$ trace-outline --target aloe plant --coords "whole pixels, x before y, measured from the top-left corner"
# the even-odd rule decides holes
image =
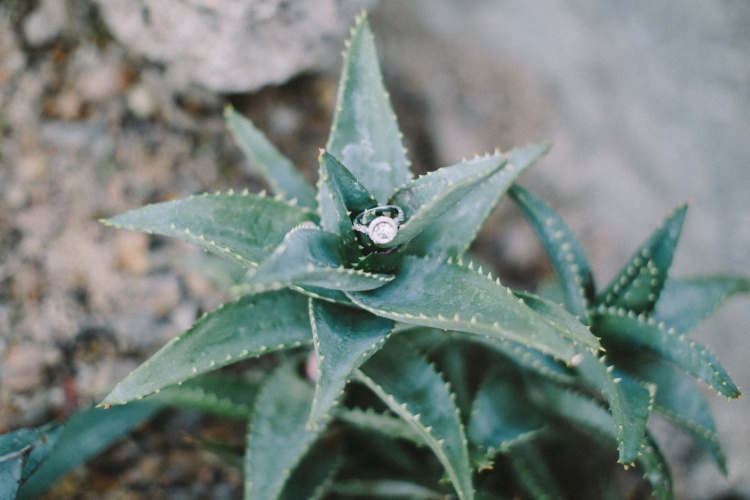
[[[579,446],[574,437],[584,434],[616,452],[621,465],[640,467],[655,496],[670,499],[672,491],[667,465],[646,425],[655,410],[690,432],[725,471],[725,464],[708,408],[684,371],[731,399],[740,392],[712,354],[686,338],[684,333],[710,313],[729,293],[749,291],[750,283],[742,278],[666,279],[685,211],[681,206],[639,250],[611,286],[597,293],[582,247],[556,213],[530,193],[515,185],[517,178],[549,149],[545,144],[488,153],[414,178],[378,64],[373,38],[364,15],[358,18],[348,41],[337,104],[328,142],[319,155],[320,174],[316,189],[308,185],[294,167],[249,120],[228,106],[225,119],[236,140],[276,193],[213,193],[147,206],[104,221],[111,226],[175,237],[192,243],[247,270],[236,300],[208,313],[125,378],[101,403],[107,407],[147,397],[164,403],[187,404],[248,421],[247,444],[243,460],[246,498],[318,498],[323,495],[440,498],[452,492],[461,499],[504,497],[522,492],[535,499],[566,494],[554,464],[549,463],[550,451]],[[496,205],[509,189],[539,235],[558,274],[565,305],[502,285],[501,280],[471,261],[468,248]],[[269,359],[277,367],[258,384],[239,391],[204,374],[254,356]]]

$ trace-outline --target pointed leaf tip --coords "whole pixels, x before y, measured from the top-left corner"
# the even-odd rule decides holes
[[[291,229],[307,221],[316,222],[317,218],[315,214],[303,208],[291,206],[285,202],[266,197],[262,193],[257,195],[209,194],[148,205],[105,220],[105,224],[126,229],[171,237],[194,244],[205,250],[246,267],[252,267],[269,255]],[[256,230],[264,227],[264,231]]]
[[[310,208],[316,208],[315,192],[288,158],[284,156],[250,120],[228,105],[225,109],[224,114],[227,126],[244,155],[260,169],[260,173],[276,193],[281,194],[288,199],[297,199],[300,205]]]
[[[687,204],[682,204],[673,211],[638,249],[605,291],[597,297],[597,303],[624,308],[637,314],[652,311],[661,293],[667,278],[685,218],[687,208]]]
[[[311,341],[312,334],[306,309],[307,299],[302,295],[286,290],[247,296],[204,315],[186,332],[172,340],[118,384],[101,404],[105,406],[123,404],[150,394],[169,386],[237,361],[269,352],[302,345]]]
[[[317,300],[310,299],[309,309],[318,369],[318,375],[310,418],[310,422],[317,422],[330,410],[354,373],[369,357],[382,347],[383,343],[394,327],[394,321],[376,316],[363,310]]]
[[[383,82],[372,34],[365,16],[361,16],[356,22],[346,51],[343,71],[339,87],[336,110],[326,149],[350,169],[352,173],[373,195],[380,203],[384,203],[392,192],[410,177],[400,131]],[[320,196],[324,211],[327,197],[322,186]]]

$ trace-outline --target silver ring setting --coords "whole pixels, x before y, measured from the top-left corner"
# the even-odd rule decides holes
[[[384,245],[393,241],[398,233],[399,226],[404,220],[404,212],[400,207],[393,205],[388,205],[367,209],[356,217],[353,222],[353,230],[367,234],[371,241],[378,245]]]

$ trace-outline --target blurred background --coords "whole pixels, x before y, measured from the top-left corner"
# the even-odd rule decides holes
[[[534,142],[552,142],[552,152],[521,179],[559,210],[581,238],[602,287],[665,216],[682,201],[692,202],[672,272],[676,275],[750,273],[750,3],[739,0],[712,1],[476,0],[349,1],[337,0],[1,0],[0,5],[0,432],[44,422],[95,402],[147,356],[225,298],[222,290],[186,262],[197,250],[177,242],[103,227],[96,220],[149,203],[206,191],[264,187],[223,128],[222,109],[229,102],[248,115],[314,182],[318,148],[324,145],[334,106],[343,42],[357,12],[368,7],[385,76],[416,172],[425,172],[477,153]],[[240,476],[216,459],[196,452],[183,435],[212,424],[183,414],[152,424],[166,430],[157,437],[132,437],[101,460],[67,478],[62,491],[112,492],[161,491],[169,485],[172,496],[230,498],[242,489]],[[727,479],[681,434],[662,436],[680,498],[750,498],[750,404],[747,399],[729,402],[708,393],[730,464]],[[542,250],[516,210],[503,202],[474,248],[508,282],[531,288],[551,275]],[[736,298],[695,332],[695,338],[713,349],[741,387],[750,387],[749,298]]]

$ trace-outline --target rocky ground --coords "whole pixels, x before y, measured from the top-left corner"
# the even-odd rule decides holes
[[[0,431],[39,424],[95,402],[149,354],[225,298],[224,292],[188,264],[197,249],[173,241],[104,227],[97,220],[141,205],[204,191],[263,187],[224,130],[221,110],[229,102],[250,116],[313,181],[317,148],[324,144],[335,98],[339,49],[354,8],[337,14],[321,35],[323,50],[311,40],[277,56],[290,64],[270,68],[264,81],[251,71],[230,74],[218,65],[191,77],[183,60],[192,49],[152,51],[161,33],[132,37],[125,26],[160,25],[160,10],[147,0],[138,17],[117,14],[126,3],[113,0],[7,0],[0,4]],[[528,178],[550,199],[559,203],[591,251],[595,267],[611,274],[672,205],[690,195],[696,200],[696,223],[686,228],[686,251],[676,264],[689,272],[724,272],[750,269],[747,195],[748,120],[739,111],[750,99],[746,91],[750,66],[739,55],[750,43],[738,27],[750,18],[746,9],[716,8],[706,16],[682,14],[684,23],[714,44],[708,47],[677,31],[655,29],[650,20],[671,18],[671,11],[651,12],[644,5],[622,17],[615,6],[584,11],[567,1],[550,8],[552,21],[535,8],[506,5],[499,15],[487,1],[474,0],[460,15],[449,2],[413,2],[409,8],[383,2],[371,15],[385,63],[386,77],[416,170],[425,171],[473,153],[532,141],[555,140],[557,153]],[[117,446],[103,458],[69,476],[49,498],[235,498],[241,493],[241,475],[212,455],[195,447],[190,437],[202,433],[227,435],[227,424],[180,412],[163,416]],[[480,238],[479,252],[509,281],[530,284],[548,272],[541,250],[513,211],[503,207]],[[750,492],[742,474],[734,471],[728,482],[712,479],[719,474],[694,459],[692,448],[675,438],[672,451],[683,486],[680,494],[688,499]],[[719,325],[726,335],[702,334],[742,379],[750,380],[746,366],[730,356],[742,338],[739,325],[747,319],[746,300]],[[724,441],[746,425],[746,408],[718,417]],[[706,65],[692,73],[674,56],[704,46]],[[742,471],[750,446],[730,442],[730,470]],[[597,47],[566,66],[555,46]],[[278,2],[255,2],[254,19],[273,19]],[[663,58],[692,75],[690,89],[677,85],[684,80],[658,64]],[[629,86],[621,82],[627,68],[653,77]],[[523,37],[530,26],[550,28],[531,42]],[[210,54],[194,51],[193,68],[212,60]],[[606,30],[621,18],[634,35],[622,38],[625,28]],[[204,2],[195,12],[210,13],[216,2]],[[320,2],[320,12],[330,14],[331,2]],[[182,31],[177,41],[200,38]],[[246,70],[255,56],[244,52]]]

